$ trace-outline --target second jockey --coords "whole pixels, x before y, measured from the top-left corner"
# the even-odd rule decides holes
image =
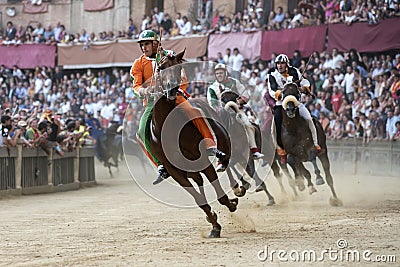
[[[224,92],[229,91],[233,92],[239,96],[236,100],[236,102],[240,110],[238,111],[241,113],[240,118],[241,123],[244,125],[253,159],[260,159],[265,156],[261,153],[261,149],[257,145],[255,137],[256,132],[254,122],[255,124],[255,117],[250,108],[246,103],[249,97],[244,94],[246,90],[243,84],[238,80],[232,77],[229,77],[228,74],[227,69],[225,64],[219,63],[214,68],[215,80],[209,87],[207,91],[207,99],[210,106],[214,109],[218,109],[219,105],[221,105],[221,97]]]

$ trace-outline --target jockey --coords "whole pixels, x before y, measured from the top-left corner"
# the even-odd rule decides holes
[[[139,34],[138,42],[143,53],[139,58],[135,60],[130,70],[130,74],[133,84],[133,89],[136,95],[143,99],[145,109],[140,120],[139,127],[137,134],[137,139],[149,158],[158,168],[158,174],[157,179],[153,182],[154,186],[170,176],[166,169],[150,150],[150,126],[154,104],[154,97],[150,96],[145,98],[148,94],[150,87],[145,86],[144,83],[151,80],[155,66],[161,58],[157,52],[158,51],[164,56],[175,55],[175,52],[162,49],[160,45],[160,41],[158,36],[154,31],[146,30]],[[211,129],[199,110],[192,107],[186,99],[189,95],[186,91],[187,84],[185,76],[180,87],[182,92],[176,97],[176,106],[179,106],[193,122],[205,140],[208,155],[214,155],[219,159],[225,158],[225,154],[216,148],[216,138]]]
[[[257,147],[255,136],[256,132],[253,123],[255,123],[255,117],[249,105],[246,103],[249,97],[244,95],[245,91],[246,91],[244,85],[238,80],[234,78],[228,76],[227,68],[225,64],[220,63],[215,66],[214,71],[216,80],[210,85],[207,91],[207,99],[209,104],[213,109],[217,110],[221,104],[221,96],[224,91],[232,91],[240,96],[236,100],[240,110],[239,112],[243,114],[241,121],[245,128],[253,159],[260,159],[265,156],[261,153],[261,149]]]
[[[289,65],[289,58],[284,54],[280,54],[275,59],[275,64],[276,68],[272,68],[267,75],[267,82],[268,90],[264,97],[269,105],[271,105],[270,101],[272,97],[276,101],[273,107],[276,132],[277,146],[277,154],[286,158],[286,151],[284,150],[281,138],[282,111],[282,91],[286,83],[293,81],[300,81],[300,91],[303,93],[310,93],[310,82],[306,79],[304,79],[298,69]],[[308,125],[312,135],[314,146],[317,151],[321,151],[321,147],[318,145],[317,132],[310,113],[303,103],[300,103],[298,107],[300,115],[308,122]]]

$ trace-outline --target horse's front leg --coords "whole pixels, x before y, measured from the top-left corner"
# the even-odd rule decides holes
[[[295,184],[301,192],[305,190],[304,179],[302,174],[300,170],[301,168],[298,163],[298,160],[295,159],[295,157],[289,154],[287,157],[287,162],[291,167],[293,170],[295,174]]]
[[[329,159],[327,153],[325,153],[321,155],[320,154],[319,158],[323,166],[326,177],[327,184],[328,184],[330,188],[332,193],[332,197],[330,200],[330,204],[333,206],[342,206],[343,204],[343,202],[337,197],[335,189],[333,183],[333,178],[330,171],[330,164]]]
[[[306,179],[307,181],[307,185],[309,189],[309,193],[310,195],[316,192],[318,192],[317,191],[314,186],[314,185],[311,180],[311,175],[309,171],[307,170],[302,162],[299,163],[299,168],[300,168],[303,175]]]
[[[236,211],[238,203],[238,198],[230,199],[228,197],[222,188],[217,175],[212,165],[210,165],[205,169],[203,171],[209,181],[212,185],[213,186],[218,198],[219,203],[226,206],[229,210],[229,211],[233,212]]]
[[[195,181],[198,184],[200,193],[193,187],[192,183],[188,180],[186,172],[180,170],[175,168],[168,165],[166,166],[167,170],[171,175],[175,181],[181,185],[194,199],[197,205],[205,212],[207,221],[211,223],[213,228],[208,236],[213,238],[220,237],[220,233],[222,228],[218,222],[216,213],[212,211],[210,206],[207,202],[204,192],[203,184],[204,183],[200,182],[201,176],[193,173],[192,172],[191,176]]]
[[[235,196],[242,197],[245,195],[246,191],[246,189],[242,186],[239,187],[239,186],[238,182],[234,179],[233,174],[230,167],[229,166],[226,170],[230,183],[230,185],[235,195]],[[233,166],[232,168],[234,168]]]

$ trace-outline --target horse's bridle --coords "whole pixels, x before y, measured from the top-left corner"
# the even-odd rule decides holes
[[[154,93],[158,96],[164,95],[166,96],[168,100],[175,100],[176,96],[176,94],[172,95],[171,94],[175,89],[178,91],[181,84],[183,80],[182,79],[181,74],[182,68],[181,64],[169,66],[169,67],[162,69],[160,67],[166,59],[167,61],[168,59],[169,55],[164,55],[157,64],[155,74],[156,72],[156,80],[157,88],[161,88],[162,89]],[[179,68],[177,69],[172,69],[173,72],[177,72],[173,76],[175,77],[179,71],[179,75],[180,79],[179,80],[175,79],[171,82],[172,81],[168,81],[165,89],[162,81],[163,79],[162,75],[163,76],[161,72],[162,72],[168,69],[169,68]]]

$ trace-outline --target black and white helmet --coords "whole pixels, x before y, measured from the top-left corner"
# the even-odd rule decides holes
[[[287,65],[288,67],[290,63],[289,60],[288,56],[284,54],[279,54],[275,59],[275,63],[282,62],[286,63]]]

